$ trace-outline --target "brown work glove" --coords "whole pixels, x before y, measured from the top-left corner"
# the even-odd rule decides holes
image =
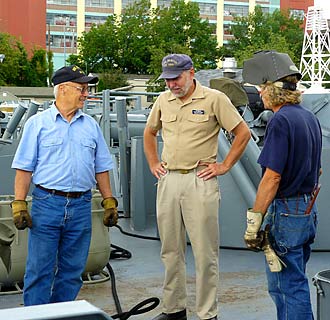
[[[118,202],[115,197],[111,197],[104,199],[101,203],[101,204],[104,209],[103,224],[108,227],[111,227],[117,224],[118,220],[118,212],[117,210]]]
[[[31,217],[28,212],[27,206],[27,202],[24,200],[13,200],[10,205],[11,205],[12,210],[13,220],[15,225],[18,230],[23,230],[27,227],[31,228],[32,226],[32,221]]]

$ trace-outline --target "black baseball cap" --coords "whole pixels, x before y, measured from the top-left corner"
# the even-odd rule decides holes
[[[52,78],[52,82],[54,86],[69,81],[79,83],[88,83],[93,84],[97,83],[99,79],[98,78],[97,76],[86,76],[82,69],[75,65],[69,65],[71,66],[66,66],[59,69],[53,74]]]
[[[186,70],[190,70],[193,66],[193,63],[191,59],[188,55],[184,54],[172,54],[165,56],[162,61],[162,73],[159,77],[158,79],[173,79],[178,77],[182,72]]]

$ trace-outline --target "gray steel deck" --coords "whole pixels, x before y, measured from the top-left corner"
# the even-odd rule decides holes
[[[220,249],[220,281],[219,304],[219,320],[276,320],[274,304],[268,296],[265,276],[263,254],[242,250],[236,250]],[[123,235],[118,228],[112,228],[110,232],[111,242],[131,252],[133,256],[127,260],[111,260],[110,263],[115,273],[117,290],[123,312],[127,311],[139,302],[151,297],[161,297],[161,291],[164,269],[159,255],[160,247],[159,241],[141,239]],[[111,290],[111,281],[101,283],[85,284],[82,288],[77,300],[83,299],[100,308],[110,315],[117,313]],[[187,251],[187,261],[188,319],[193,320],[198,319],[194,312],[194,304],[195,292],[193,256],[189,245]],[[313,252],[309,263],[307,272],[310,280],[321,270],[330,269],[330,252]],[[0,295],[0,309],[22,307],[22,294],[13,294],[11,295]],[[147,313],[129,318],[138,320],[150,319],[161,311],[161,305]],[[157,236],[155,224],[151,221],[145,231],[135,233],[140,235],[155,237]],[[134,233],[130,228],[130,219],[120,219],[119,225],[127,232]],[[311,293],[315,316],[316,316],[316,287],[310,282]]]

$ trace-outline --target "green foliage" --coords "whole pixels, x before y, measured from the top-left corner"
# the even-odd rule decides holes
[[[215,37],[212,33],[212,28],[207,20],[202,20],[200,16],[198,3],[189,1],[189,2],[182,0],[173,0],[170,7],[166,8],[158,8],[158,10],[155,14],[160,18],[154,19],[153,29],[154,33],[154,44],[163,49],[166,54],[171,53],[187,53],[191,55],[196,69],[208,69],[216,67],[216,62],[219,57],[219,53],[217,45],[217,41]],[[176,51],[178,46],[185,48],[184,51]]]
[[[87,66],[88,65],[84,65],[84,63],[81,59],[79,55],[73,54],[71,54],[67,59],[68,65],[75,65],[79,66],[82,70],[85,70]]]
[[[5,58],[0,66],[0,85],[16,85],[16,81],[17,81],[19,77],[20,65],[20,57],[21,53],[18,47],[18,40],[6,33],[0,33],[0,53],[5,55]]]
[[[243,50],[245,51],[237,52],[236,55],[237,62],[239,66],[243,66],[243,61],[252,57],[255,52],[262,50],[275,50],[279,52],[284,52],[286,53],[293,59],[295,55],[294,54],[291,50],[289,46],[285,37],[279,34],[271,34],[269,38],[267,43],[259,42],[258,46],[254,45],[249,45]],[[298,67],[299,65],[299,61],[297,65]]]
[[[118,32],[117,19],[115,15],[108,17],[106,22],[104,24],[97,26],[94,25],[88,33],[84,32],[82,37],[78,38],[78,45],[80,54],[78,58],[78,64],[86,73],[93,72],[101,72],[114,69],[118,67],[118,59],[119,45],[117,33]]]
[[[118,69],[114,70],[110,71],[112,72],[106,72],[101,74],[99,80],[98,87],[98,91],[101,91],[107,89],[112,89],[124,87],[129,85],[129,84],[126,77],[122,72],[122,70]]]
[[[53,57],[53,52],[51,51],[47,51],[47,55],[48,71],[48,77],[50,83],[51,79],[51,78],[54,72]],[[49,82],[48,86],[50,84]]]
[[[30,70],[29,74],[30,84],[32,86],[38,86],[40,87],[47,86],[48,68],[48,66],[46,56],[46,51],[43,49],[36,49],[34,50],[33,51],[33,57],[31,58],[30,65]]]
[[[243,60],[251,57],[253,53],[262,50],[275,50],[288,53],[297,66],[299,65],[304,35],[301,25],[302,21],[293,17],[286,11],[275,10],[272,14],[263,13],[260,6],[256,6],[255,11],[246,17],[234,17],[234,23],[231,27],[231,31],[234,37],[225,47],[221,48],[221,52],[222,56],[230,55],[235,57],[241,67]]]
[[[124,13],[120,16],[120,25],[118,28],[118,38],[119,48],[117,64],[126,73],[133,73],[142,74],[146,72],[151,56],[150,48],[154,40],[151,38],[152,30],[152,12],[150,8],[150,1],[146,0],[142,0],[126,8]]]
[[[215,68],[219,53],[216,39],[212,33],[212,28],[209,22],[200,18],[198,4],[193,2],[186,2],[182,0],[174,0],[169,8],[163,8],[151,9],[150,0],[142,0],[128,6],[120,17],[110,16],[104,25],[94,26],[89,33],[85,33],[78,39],[79,55],[75,62],[85,70],[87,66],[89,72],[111,72],[116,69],[121,69],[125,73],[150,74],[155,75],[155,80],[159,75],[161,68],[161,60],[164,55],[175,52],[190,54],[194,62],[196,69]],[[162,83],[159,87],[165,87]],[[156,87],[160,85],[155,82]]]
[[[0,85],[15,86],[47,86],[47,80],[49,69],[49,65],[52,69],[52,60],[48,65],[46,57],[47,53],[44,49],[33,49],[32,56],[29,60],[27,52],[21,41],[6,33],[0,33],[0,53],[5,54],[5,58],[3,62],[0,66]]]

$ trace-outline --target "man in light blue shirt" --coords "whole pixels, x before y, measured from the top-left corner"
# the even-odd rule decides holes
[[[109,172],[113,165],[109,151],[99,126],[95,120],[81,111],[88,94],[88,83],[96,83],[99,78],[86,76],[78,66],[68,66],[60,69],[54,73],[52,80],[54,87],[55,102],[50,108],[31,117],[26,123],[11,167],[16,169],[15,188],[15,199],[12,203],[12,209],[15,226],[21,231],[29,226],[28,253],[24,283],[24,305],[32,305],[75,300],[82,285],[81,275],[84,270],[88,254],[91,237],[91,189],[97,186],[103,198],[102,205],[105,209],[103,221],[106,226],[113,226],[118,221],[117,201],[112,195]],[[30,217],[25,199],[28,193],[31,181],[34,185],[31,215]]]

